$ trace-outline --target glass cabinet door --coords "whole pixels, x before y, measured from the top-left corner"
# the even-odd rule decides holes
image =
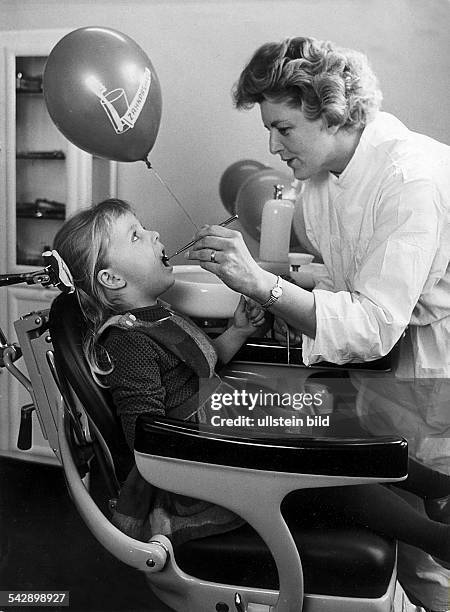
[[[16,200],[15,204],[16,228],[16,265],[42,266],[42,252],[51,248],[54,236],[64,221],[66,214],[67,173],[66,168],[67,141],[54,125],[47,111],[42,90],[42,78],[46,57],[28,56],[15,56],[16,98],[15,112],[16,170]]]

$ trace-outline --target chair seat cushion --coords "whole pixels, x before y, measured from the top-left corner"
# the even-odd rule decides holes
[[[344,597],[377,598],[383,596],[388,587],[395,564],[396,547],[394,542],[385,539],[367,530],[359,528],[314,528],[294,527],[293,536],[301,555],[304,577],[305,593]],[[250,526],[246,525],[234,531],[188,542],[176,548],[175,557],[178,565],[186,573],[205,580],[239,586],[275,589],[279,588],[276,566],[264,542]]]

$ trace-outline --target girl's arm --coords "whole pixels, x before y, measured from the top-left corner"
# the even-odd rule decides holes
[[[226,331],[212,341],[218,356],[219,361],[223,364],[227,363],[235,354],[247,339],[254,334],[258,329],[262,335],[268,328],[265,311],[256,303],[241,296],[240,300],[233,317],[233,323]]]

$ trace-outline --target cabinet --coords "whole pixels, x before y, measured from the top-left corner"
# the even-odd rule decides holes
[[[71,144],[55,127],[47,111],[42,90],[42,77],[46,60],[52,48],[69,31],[57,30],[0,32],[0,106],[3,110],[0,116],[0,244],[0,273],[20,273],[42,268],[41,252],[51,246],[55,234],[66,218],[80,208],[105,198],[117,196],[117,164],[88,154]],[[33,431],[33,448],[29,451],[19,451],[16,447],[20,406],[29,402],[26,391],[4,370],[0,370],[0,454],[52,462],[52,454],[36,425]],[[0,325],[9,339],[15,341],[13,321],[22,314],[37,309],[48,308],[56,292],[36,286],[21,285],[13,287],[0,287]],[[20,360],[17,365],[24,370]]]

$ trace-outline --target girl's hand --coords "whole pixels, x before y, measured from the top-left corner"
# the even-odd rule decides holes
[[[255,332],[257,328],[262,328],[266,323],[266,313],[262,307],[256,302],[242,295],[233,316],[233,326],[242,333],[247,333],[249,335]]]
[[[265,327],[266,314],[259,304],[241,295],[239,302],[234,314],[232,325],[221,334],[212,340],[214,346],[217,352],[219,361],[223,364],[228,363],[245,342],[249,336],[255,335],[256,330],[258,336],[263,335],[264,330],[270,329],[271,325],[271,320],[267,328]]]

